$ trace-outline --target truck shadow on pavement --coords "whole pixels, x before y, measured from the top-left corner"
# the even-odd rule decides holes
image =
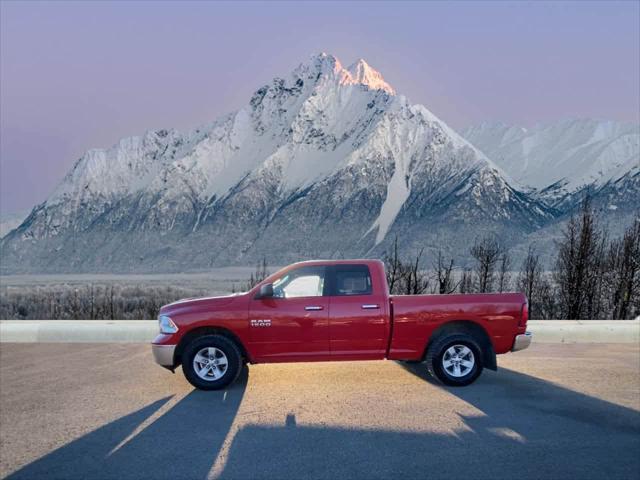
[[[425,396],[439,388],[477,408],[478,416],[459,415],[464,427],[447,432],[415,432],[372,429],[364,425],[359,429],[297,424],[295,416],[288,415],[283,426],[248,425],[236,432],[230,447],[221,478],[265,478],[274,479],[297,478],[442,478],[511,479],[568,478],[573,479],[640,478],[640,412],[576,392],[537,378],[506,369],[487,373],[474,385],[465,388],[436,387],[419,366],[404,366],[408,371],[425,380]],[[437,415],[437,411],[424,412],[415,410],[416,422],[424,428],[426,415]]]
[[[224,478],[449,478],[609,478],[638,478],[640,471],[640,412],[576,392],[538,378],[501,368],[498,373],[486,372],[477,383],[469,387],[456,389],[425,384],[425,395],[439,387],[480,410],[477,416],[459,416],[464,426],[448,432],[424,431],[425,416],[436,412],[415,411],[423,430],[414,432],[372,429],[364,425],[359,429],[297,424],[295,414],[288,415],[281,426],[249,424],[239,429],[230,444],[220,476]],[[246,369],[244,377],[226,392],[192,392],[137,434],[131,434],[170,399],[165,398],[110,423],[29,464],[7,478],[30,478],[98,479],[105,478],[203,479],[209,476],[239,408],[247,383]],[[406,371],[426,380],[419,366],[405,366]]]
[[[138,428],[170,401],[172,397],[165,397],[93,431],[29,464],[10,475],[6,479],[110,479],[205,478],[215,461],[238,410],[246,388],[249,370],[245,368],[236,382],[226,390],[211,392],[193,390],[150,424],[137,433]]]

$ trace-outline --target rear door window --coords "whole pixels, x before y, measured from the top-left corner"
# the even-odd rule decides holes
[[[333,295],[338,296],[367,295],[372,295],[372,282],[370,272],[367,265],[337,265],[333,267],[333,286],[332,284]]]

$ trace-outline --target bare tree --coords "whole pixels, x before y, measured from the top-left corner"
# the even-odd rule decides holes
[[[439,250],[436,264],[434,266],[436,277],[438,283],[437,288],[437,293],[442,294],[449,294],[454,292],[458,288],[459,282],[454,284],[453,274],[452,276],[454,261],[452,257],[448,262],[445,261],[441,251]]]
[[[601,253],[599,250],[601,234],[588,197],[583,202],[579,216],[572,215],[563,232],[563,238],[558,247],[558,253],[555,265],[554,278],[559,290],[559,307],[562,318],[571,319],[583,319],[589,316],[589,310],[594,310],[589,305],[590,297],[595,294],[595,278],[600,272]]]
[[[420,250],[416,255],[415,259],[410,263],[403,264],[401,261],[400,266],[400,277],[399,286],[401,293],[408,295],[414,295],[423,294],[428,288],[430,283],[427,275],[420,268],[420,262],[423,254],[423,250]]]
[[[89,306],[89,318],[91,319],[95,319],[97,318],[96,313],[96,306],[95,289],[93,283],[91,283],[87,288],[87,294]]]
[[[474,293],[473,283],[474,285],[473,278],[473,272],[469,269],[464,269],[461,276],[461,280],[459,282],[459,293],[463,294],[468,293]]]
[[[611,295],[611,318],[620,319],[633,318],[633,315],[639,313],[632,311],[634,304],[637,304],[640,293],[640,218],[636,218],[634,222],[625,232],[622,238],[612,241],[608,249],[606,262]]]
[[[510,255],[507,250],[503,250],[498,262],[498,291],[503,292],[508,291],[510,288],[511,275],[510,277],[511,259]]]
[[[496,266],[502,253],[502,248],[494,236],[486,236],[478,240],[478,238],[470,250],[471,256],[476,260],[475,270],[478,293],[492,292],[495,279],[495,272]]]
[[[608,246],[608,239],[606,233],[601,230],[598,234],[598,239],[594,251],[594,255],[592,259],[591,258],[593,274],[586,278],[586,289],[588,293],[586,305],[586,313],[585,318],[592,319],[599,319],[602,315],[605,302],[604,296],[605,284],[605,279],[607,275],[606,254]]]
[[[115,320],[115,303],[114,286],[110,284],[109,288],[108,299],[108,303],[109,319],[113,320],[114,318]]]
[[[73,293],[73,298],[70,304],[71,310],[71,319],[81,319],[82,316],[79,292],[79,288],[74,288]]]
[[[394,240],[391,254],[385,253],[383,260],[385,267],[386,277],[389,290],[390,293],[401,293],[398,291],[402,269],[402,262],[399,257],[398,250],[398,239],[396,235]]]
[[[538,306],[539,296],[542,284],[542,270],[540,260],[534,245],[529,245],[528,252],[524,260],[517,280],[518,288],[524,293],[528,300],[530,317],[536,319],[540,318],[540,314]]]
[[[540,280],[539,287],[537,288],[535,309],[533,315],[530,315],[530,318],[539,319],[554,319],[558,318],[558,304],[557,300],[558,295],[557,290],[548,279],[546,274],[543,273]]]

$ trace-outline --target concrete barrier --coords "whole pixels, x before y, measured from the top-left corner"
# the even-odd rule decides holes
[[[158,334],[158,323],[154,320],[3,320],[0,323],[0,343],[31,343],[35,342],[50,343],[148,343]],[[528,322],[528,329],[534,333],[534,342],[539,343],[640,343],[640,320],[584,320],[580,321],[570,320],[548,320],[540,321],[532,320]]]
[[[640,319],[634,320],[540,320],[528,322],[528,327],[534,334],[534,342],[543,343],[640,343]]]
[[[5,343],[15,342],[20,343],[31,343],[35,342],[50,343],[143,343],[150,342],[158,333],[158,322],[153,320],[7,320],[1,320],[0,325],[0,342]]]

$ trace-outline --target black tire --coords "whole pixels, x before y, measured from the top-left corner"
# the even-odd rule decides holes
[[[433,343],[429,346],[425,360],[428,372],[432,377],[449,386],[465,386],[474,382],[481,375],[483,368],[483,353],[481,347],[474,337],[465,333],[454,333],[435,339]],[[465,346],[469,348],[473,355],[473,365],[468,372],[463,372],[462,376],[457,377],[449,373],[443,366],[443,359],[448,349],[457,345]]]
[[[188,344],[183,352],[182,361],[182,366],[183,372],[187,380],[195,387],[202,390],[216,390],[224,388],[234,382],[239,375],[243,367],[243,359],[240,350],[234,341],[222,335],[206,335],[195,339]],[[198,375],[194,368],[194,358],[199,351],[208,347],[213,347],[221,351],[227,358],[227,367],[222,377],[216,380],[205,380]]]

